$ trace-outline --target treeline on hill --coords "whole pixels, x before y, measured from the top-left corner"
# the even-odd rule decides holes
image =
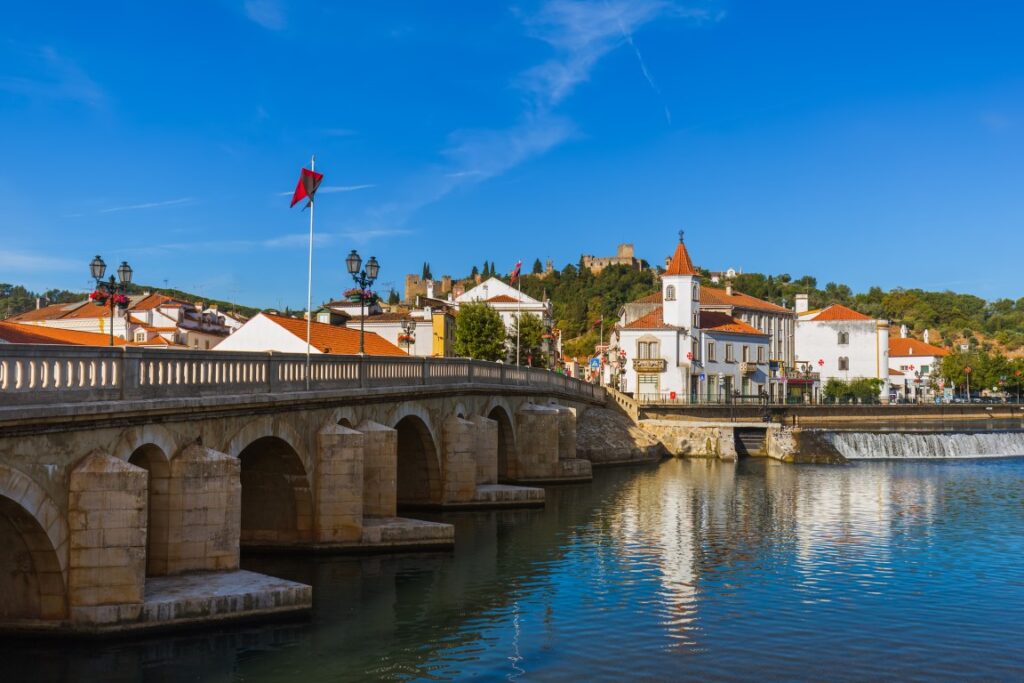
[[[20,285],[0,283],[0,321],[36,308],[37,299],[42,299],[43,305],[80,302],[88,296],[81,292],[72,292],[67,290],[51,289],[40,293],[31,291]],[[187,301],[203,301],[206,305],[215,304],[223,311],[230,312],[234,311],[246,317],[253,317],[260,309],[235,304],[221,300],[204,298],[181,290],[165,288],[159,289],[142,285],[131,284],[127,287],[129,294],[136,295],[148,291],[158,291],[162,294]]]
[[[821,288],[813,276],[794,278],[788,274],[770,275],[747,273],[737,275],[732,282],[736,290],[767,301],[792,308],[797,294],[809,294],[809,306],[814,309],[838,303],[873,317],[890,320],[896,326],[904,324],[918,337],[928,328],[942,337],[931,341],[949,345],[958,339],[985,351],[993,350],[993,341],[1009,352],[1024,348],[1024,298],[1016,300],[1004,299],[988,302],[974,295],[898,288],[887,292],[876,286],[856,295],[847,285],[830,282]],[[651,270],[638,271],[625,266],[609,266],[596,276],[580,265],[569,265],[546,276],[538,273],[540,262],[537,258],[532,269],[534,273],[522,277],[522,291],[539,300],[546,294],[552,301],[556,326],[562,331],[564,352],[573,356],[589,356],[598,340],[601,317],[605,322],[605,340],[623,304],[657,291],[659,287]],[[508,275],[494,272],[494,265],[485,263],[484,269],[474,268],[475,273],[493,275],[508,282]],[[711,285],[704,270],[704,284]]]

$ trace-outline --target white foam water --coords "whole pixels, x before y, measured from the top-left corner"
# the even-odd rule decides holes
[[[1024,432],[933,433],[893,432],[837,432],[824,432],[825,437],[846,459],[912,459],[967,458],[1024,456]]]

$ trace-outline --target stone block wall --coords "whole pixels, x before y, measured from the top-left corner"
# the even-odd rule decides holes
[[[167,574],[174,574],[193,571],[233,570],[239,568],[239,543],[241,524],[241,499],[240,466],[238,459],[199,445],[192,445],[185,448],[171,460],[167,499],[167,539],[166,556]]]
[[[363,463],[365,438],[361,432],[338,425],[322,429],[319,433],[314,492],[314,541],[319,543],[360,541],[362,532],[364,472]]]
[[[533,404],[526,404],[517,411],[516,422],[518,451],[517,458],[510,458],[509,469],[511,478],[517,480],[540,479],[555,477],[558,473],[560,417],[558,408]]]
[[[499,429],[497,421],[489,419],[480,415],[474,415],[471,419],[476,431],[476,442],[474,452],[476,467],[476,484],[496,484],[498,480],[498,449]]]
[[[576,459],[577,455],[577,431],[576,427],[577,419],[576,409],[565,406],[552,406],[557,408],[559,414],[558,437],[558,455],[560,460],[567,460]]]
[[[363,506],[362,513],[364,517],[394,517],[397,513],[396,487],[397,483],[397,431],[379,423],[367,420],[360,423],[356,428],[363,436]]]
[[[477,470],[475,455],[477,440],[477,429],[473,422],[451,415],[442,424],[442,456],[441,461],[443,488],[442,503],[460,503],[472,501],[476,492]]]
[[[665,420],[641,420],[639,426],[646,432],[652,435],[660,441],[668,453],[673,456],[735,459],[736,455],[734,441],[733,429],[730,425],[702,424],[693,424],[681,421]]]
[[[144,595],[147,511],[147,471],[99,451],[94,451],[75,467],[69,477],[68,519],[69,525],[68,599],[72,621],[90,624],[110,623],[138,616]]]

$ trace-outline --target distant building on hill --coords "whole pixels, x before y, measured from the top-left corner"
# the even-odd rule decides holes
[[[405,278],[404,295],[403,302],[407,304],[413,304],[418,296],[425,296],[432,297],[445,295],[452,291],[453,283],[450,275],[443,275],[439,281],[435,281],[431,279],[425,279],[420,276],[413,274],[408,274]]]
[[[594,275],[598,274],[604,269],[609,266],[616,265],[624,265],[628,267],[640,270],[642,266],[641,262],[635,258],[634,249],[634,245],[630,243],[624,243],[618,245],[615,256],[600,257],[589,255],[582,255],[581,259],[583,267],[588,268]]]

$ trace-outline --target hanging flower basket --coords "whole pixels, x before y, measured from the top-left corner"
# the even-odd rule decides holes
[[[89,299],[99,306],[105,306],[107,302],[108,296],[106,292],[96,289],[89,295]]]
[[[112,295],[112,302],[117,306],[122,309],[126,309],[129,305],[130,301],[128,296],[124,294],[119,293]]]
[[[400,343],[411,344],[414,340],[414,335],[404,333],[399,335],[397,339]]]
[[[343,292],[343,297],[353,303],[360,303],[361,299],[368,305],[376,302],[380,299],[377,294],[371,290],[368,289],[364,290],[357,288],[353,288]]]

